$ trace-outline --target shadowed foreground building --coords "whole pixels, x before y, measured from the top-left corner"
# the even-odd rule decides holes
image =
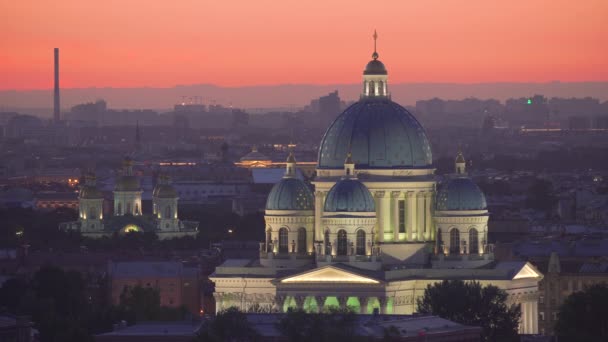
[[[160,298],[160,305],[173,308],[186,307],[191,314],[198,315],[201,307],[200,290],[200,279],[198,269],[194,267],[186,267],[180,262],[110,262],[108,265],[108,273],[110,281],[112,303],[116,305],[120,304],[120,296],[127,289],[139,286],[146,288],[153,288],[159,292]]]
[[[260,246],[260,258],[251,260],[226,260],[210,278],[215,284],[216,309],[220,310],[235,306],[245,311],[255,304],[283,312],[292,306],[316,313],[330,306],[351,307],[358,313],[409,314],[416,312],[416,300],[422,295],[427,285],[447,279],[475,280],[484,285],[493,284],[509,293],[509,302],[520,306],[522,313],[520,333],[533,334],[538,332],[538,284],[543,275],[528,262],[495,262],[492,249],[487,240],[487,224],[489,215],[484,194],[467,175],[465,158],[460,152],[455,161],[455,173],[443,182],[438,190],[432,160],[430,145],[423,127],[406,109],[391,100],[387,84],[387,71],[375,50],[363,73],[363,90],[360,100],[345,110],[328,128],[320,144],[314,194],[307,183],[295,178],[296,161],[292,154],[287,160],[285,177],[274,186],[268,197],[265,211],[266,239]]]
[[[410,341],[473,342],[480,341],[481,328],[465,326],[451,321],[434,316],[378,315],[358,315],[354,324],[354,335],[370,341],[385,341],[385,329],[391,329],[396,336],[391,337],[390,341]],[[199,329],[204,329],[205,324],[186,322],[146,322],[127,327],[118,326],[115,331],[95,336],[95,340],[99,342],[151,342],[155,341],[172,342],[192,341]],[[247,320],[260,337],[257,341],[290,341],[287,337],[281,335],[276,326],[285,315],[281,314],[247,314]]]

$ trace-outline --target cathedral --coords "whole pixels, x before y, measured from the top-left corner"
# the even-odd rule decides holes
[[[520,333],[538,334],[538,284],[543,275],[528,262],[499,262],[494,260],[492,247],[487,240],[488,211],[484,194],[467,174],[465,158],[460,151],[455,159],[454,173],[438,186],[433,168],[431,148],[424,129],[414,116],[403,107],[391,100],[388,84],[388,73],[376,50],[374,33],[374,52],[363,72],[362,92],[359,101],[347,108],[328,128],[320,143],[314,190],[294,176],[297,164],[293,153],[288,156],[284,178],[273,187],[267,199],[265,214],[265,241],[260,244],[260,256],[255,259],[230,259],[218,267],[210,278],[215,284],[216,311],[235,306],[243,310],[260,306],[282,312],[292,307],[317,312],[330,306],[349,307],[359,313],[411,314],[416,312],[416,302],[428,285],[447,279],[475,280],[483,285],[492,284],[505,290],[509,295],[509,301],[521,307]]]
[[[97,187],[95,175],[89,173],[84,176],[84,184],[80,187],[79,198],[79,216],[78,221],[62,223],[62,228],[66,229],[79,230],[83,236],[91,238],[98,238],[106,236],[111,236],[116,233],[123,234],[130,232],[154,232],[161,239],[191,236],[195,237],[198,232],[198,222],[182,221],[178,219],[178,194],[171,185],[169,177],[165,175],[160,175],[152,194],[152,204],[153,208],[151,216],[144,214],[142,210],[142,190],[138,177],[133,174],[133,161],[127,157],[123,163],[123,171],[121,176],[117,178],[114,190],[113,215],[104,217],[104,195]]]

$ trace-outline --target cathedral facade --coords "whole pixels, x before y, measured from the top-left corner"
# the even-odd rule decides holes
[[[97,187],[95,175],[89,173],[84,176],[84,185],[80,186],[79,199],[79,216],[78,221],[62,223],[61,228],[80,231],[83,236],[93,238],[99,238],[116,234],[123,234],[131,232],[155,232],[160,239],[164,239],[188,236],[195,236],[198,232],[198,222],[182,221],[178,219],[178,194],[170,183],[169,177],[165,175],[160,176],[153,191],[152,198],[153,210],[151,214],[144,214],[142,208],[142,190],[139,179],[133,172],[133,161],[128,158],[123,161],[123,171],[121,176],[117,179],[113,193],[113,215],[104,216],[104,195]]]
[[[431,148],[424,129],[414,116],[391,99],[388,87],[388,72],[375,50],[363,73],[363,87],[360,100],[345,110],[328,128],[320,144],[314,189],[295,177],[296,160],[291,153],[288,159],[284,178],[274,186],[268,197],[265,215],[266,226],[265,241],[260,244],[260,258],[253,260],[228,260],[217,268],[211,278],[215,283],[215,295],[217,311],[234,305],[245,311],[255,304],[281,311],[294,307],[316,312],[329,306],[350,307],[360,313],[413,314],[416,310],[416,301],[424,292],[427,285],[447,279],[475,280],[484,285],[491,284],[506,290],[511,302],[522,307],[520,333],[538,333],[538,283],[542,276],[531,264],[524,262],[496,262],[487,239],[488,211],[484,194],[467,175],[465,158],[460,152],[455,160],[455,172],[438,188],[432,162]]]

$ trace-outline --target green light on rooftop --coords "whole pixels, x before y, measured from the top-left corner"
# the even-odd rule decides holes
[[[530,105],[532,104],[532,99],[528,98],[527,100],[527,104]]]

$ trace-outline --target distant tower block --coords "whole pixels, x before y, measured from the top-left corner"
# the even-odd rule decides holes
[[[59,79],[59,49],[54,47],[54,121],[59,122],[61,118],[60,107],[60,102]]]

